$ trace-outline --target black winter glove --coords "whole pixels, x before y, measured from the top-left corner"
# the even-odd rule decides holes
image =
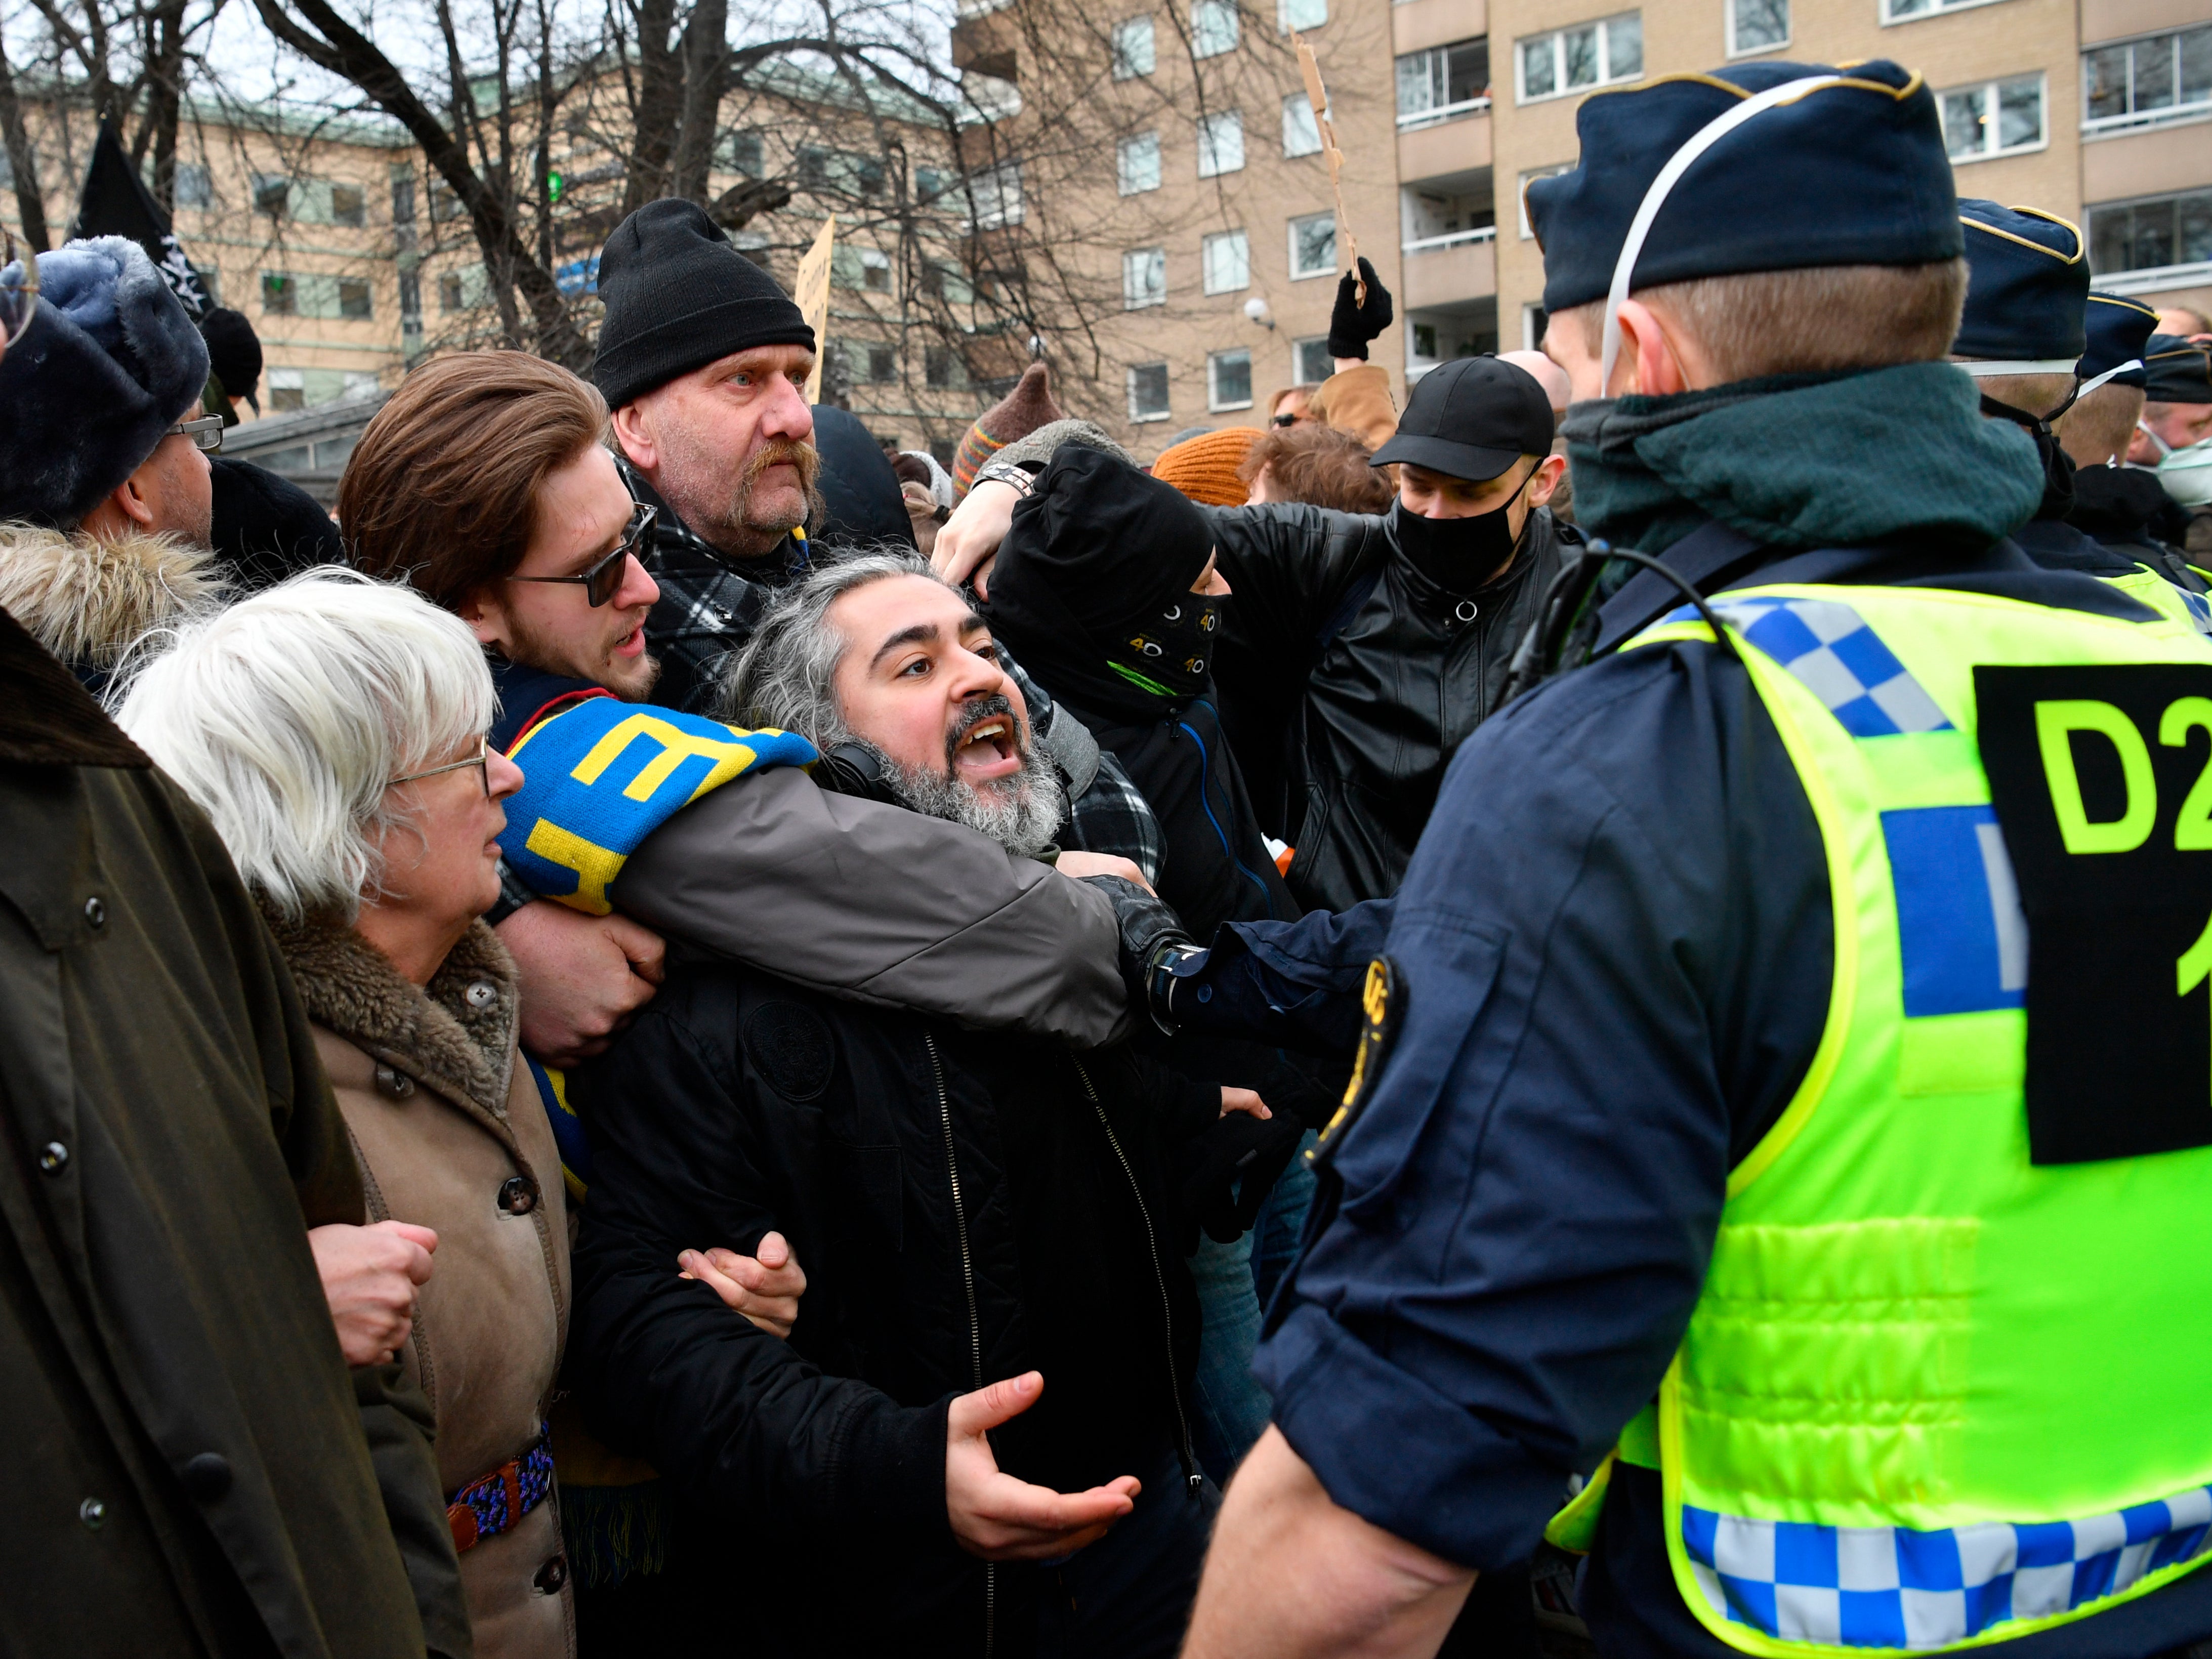
[[[1287,1115],[1264,1121],[1238,1111],[1224,1115],[1201,1135],[1185,1145],[1180,1162],[1180,1246],[1186,1258],[1197,1249],[1200,1228],[1217,1243],[1232,1243],[1251,1228],[1266,1198],[1291,1161],[1303,1133],[1303,1124]]]
[[[1171,946],[1196,947],[1176,913],[1163,901],[1132,882],[1116,876],[1085,877],[1087,883],[1107,895],[1114,906],[1120,933],[1120,965],[1133,1010],[1143,1016],[1151,1011],[1150,982],[1152,966],[1163,950]]]
[[[1368,345],[1389,326],[1394,318],[1392,296],[1380,283],[1370,263],[1363,256],[1357,259],[1358,276],[1347,271],[1340,279],[1330,320],[1327,343],[1331,357],[1368,359]],[[1366,283],[1366,304],[1358,305],[1355,296],[1359,279]]]

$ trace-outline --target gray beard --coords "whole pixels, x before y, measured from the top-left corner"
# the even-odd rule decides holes
[[[1065,793],[1056,774],[1024,750],[1021,771],[986,788],[978,788],[925,766],[910,771],[878,750],[875,751],[890,790],[908,810],[963,825],[1000,844],[1013,856],[1036,858],[1054,844],[1065,807]]]

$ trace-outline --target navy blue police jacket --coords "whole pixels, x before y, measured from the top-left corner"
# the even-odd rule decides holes
[[[1343,1205],[1278,1291],[1254,1369],[1273,1398],[1273,1421],[1339,1505],[1449,1560],[1486,1571],[1526,1563],[1574,1472],[1589,1472],[1657,1389],[1698,1296],[1733,1168],[1776,1120],[1808,1068],[1829,1004],[1834,920],[1818,825],[1796,771],[1744,669],[1706,642],[1622,651],[1551,682],[1494,715],[1461,747],[1399,893],[1333,915],[1226,927],[1172,996],[1179,1024],[1348,1053],[1368,959],[1389,955],[1404,998],[1402,1020],[1368,1103],[1336,1151]],[[1602,1653],[1733,1656],[1684,1607],[1668,1571],[1656,1474],[1617,1468],[1580,1600]],[[2141,621],[2152,613],[2080,571],[2042,568],[2010,542],[1941,570],[1891,550],[1826,550],[1787,556],[1734,582],[1890,583],[1960,588]],[[2212,1569],[2100,1615],[2002,1644],[2012,1659],[2107,1659],[2157,1654],[2212,1635]]]

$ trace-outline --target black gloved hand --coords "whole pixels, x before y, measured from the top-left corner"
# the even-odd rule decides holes
[[[1242,1112],[1229,1112],[1184,1146],[1179,1164],[1179,1244],[1186,1258],[1197,1249],[1200,1229],[1217,1243],[1231,1243],[1252,1228],[1263,1201],[1292,1158],[1303,1133],[1303,1125],[1288,1115],[1263,1120]]]
[[[1392,296],[1380,283],[1370,263],[1363,256],[1357,259],[1358,275],[1346,271],[1340,279],[1329,325],[1327,344],[1332,357],[1368,359],[1368,344],[1389,327],[1394,318]],[[1359,280],[1366,283],[1366,304],[1358,305],[1355,296]]]
[[[1163,901],[1131,881],[1114,876],[1093,876],[1083,879],[1108,896],[1115,910],[1120,934],[1119,963],[1133,1009],[1141,1016],[1151,1012],[1151,969],[1163,949],[1173,945],[1196,948],[1178,915]]]

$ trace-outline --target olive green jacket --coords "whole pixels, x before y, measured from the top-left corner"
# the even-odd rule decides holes
[[[349,1372],[305,1236],[310,1225],[366,1220],[361,1182],[295,991],[248,893],[205,818],[105,716],[65,669],[0,611],[0,1652],[285,1656],[289,1659],[409,1659],[431,1650],[465,1656],[470,1642],[422,1398],[392,1366]]]

